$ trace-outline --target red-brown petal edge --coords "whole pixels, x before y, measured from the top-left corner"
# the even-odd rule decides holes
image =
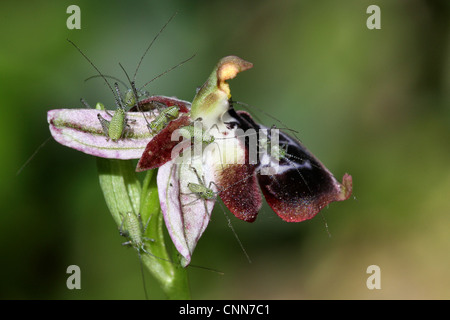
[[[138,163],[136,170],[138,172],[153,169],[161,166],[172,159],[172,149],[181,142],[179,141],[172,141],[172,133],[176,130],[183,126],[189,125],[191,121],[189,115],[184,115],[179,118],[170,122],[167,126],[156,135],[147,145]]]
[[[167,107],[174,106],[174,105],[179,107],[179,111],[182,113],[188,113],[190,110],[190,103],[186,101],[178,99],[174,97],[158,96],[152,96],[147,98],[140,101],[139,100],[138,106],[139,104],[139,109],[133,106],[130,110],[131,112],[146,111],[154,109],[154,108],[151,103],[152,102],[158,102],[163,104]]]

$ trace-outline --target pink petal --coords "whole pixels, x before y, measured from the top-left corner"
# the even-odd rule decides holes
[[[215,199],[205,200],[192,193],[187,186],[188,183],[199,183],[198,179],[194,172],[190,167],[195,164],[179,163],[176,158],[161,166],[158,171],[157,182],[161,208],[169,234],[173,242],[179,253],[183,256],[182,263],[183,267],[187,266],[190,262],[192,254],[201,236],[209,223],[211,213],[214,207]],[[205,180],[208,185],[212,177],[212,170],[208,169],[207,165],[203,165],[197,163],[196,167],[200,175],[203,169]],[[212,184],[211,189],[215,189]]]
[[[92,109],[56,109],[49,111],[47,119],[50,126],[51,133],[55,140],[63,145],[97,157],[120,159],[136,159],[140,158],[146,146],[151,139],[143,114],[145,114],[149,122],[153,118],[149,113],[127,113],[129,124],[127,135],[115,142],[106,138],[96,114],[102,115],[106,120],[111,118],[103,111]],[[115,111],[108,111],[112,116]]]

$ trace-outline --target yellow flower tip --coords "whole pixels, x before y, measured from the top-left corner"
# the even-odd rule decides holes
[[[236,56],[228,56],[221,59],[218,64],[217,71],[217,79],[218,83],[217,84],[218,88],[226,93],[229,99],[231,96],[230,89],[228,84],[225,81],[232,79],[240,72],[247,70],[253,67],[253,64],[240,58]]]
[[[227,80],[233,79],[238,73],[249,69],[253,67],[253,64],[240,58],[236,56],[228,56],[221,59],[218,64],[217,73],[217,78],[219,82],[223,82]]]

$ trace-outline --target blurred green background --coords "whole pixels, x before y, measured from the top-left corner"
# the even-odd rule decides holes
[[[0,94],[4,123],[0,126],[1,156],[0,177],[1,194],[0,235],[1,260],[0,299],[144,299],[138,260],[134,250],[120,246],[123,241],[106,207],[98,182],[95,158],[49,141],[18,176],[17,171],[49,135],[45,112],[58,108],[79,108],[81,96],[94,105],[98,100],[113,105],[111,93],[100,79],[83,82],[96,72],[66,39],[74,41],[104,73],[124,78],[118,62],[132,72],[147,45],[172,14],[178,12],[146,57],[137,78],[141,84],[195,53],[194,59],[154,82],[147,89],[153,93],[190,100],[221,57],[234,54],[254,63],[254,67],[230,82],[233,97],[262,109],[250,111],[269,127],[275,122],[263,112],[269,113],[299,133],[302,141],[340,180],[345,171],[354,177],[354,198],[331,205],[310,221],[289,224],[284,222],[265,206],[255,222],[250,224],[231,217],[234,227],[252,260],[250,265],[229,228],[219,205],[193,256],[193,264],[222,270],[224,275],[193,268],[189,272],[193,299],[450,299],[450,108],[449,1],[288,1],[277,1],[45,1],[3,2],[0,6]],[[368,30],[366,8],[372,3],[381,7],[381,30]],[[66,268],[73,263],[81,267],[81,290],[68,290]],[[68,30],[66,9],[71,3],[81,7],[81,30]],[[381,268],[381,290],[368,290],[366,267],[374,264]],[[158,284],[146,273],[147,287],[151,298],[164,298]]]

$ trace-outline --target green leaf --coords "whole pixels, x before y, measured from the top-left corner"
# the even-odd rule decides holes
[[[128,212],[134,212],[137,216],[140,211],[140,202],[141,186],[134,171],[135,170],[135,166],[131,160],[122,160],[97,158],[97,164],[98,168],[100,185],[102,190],[108,207],[117,225],[120,226],[122,222],[122,215]]]
[[[144,265],[159,282],[163,290],[170,299],[189,299],[190,295],[187,274],[186,270],[180,266],[180,259],[176,252],[171,241],[169,241],[173,256],[169,256],[164,235],[163,218],[161,211],[156,181],[157,169],[148,171],[142,186],[136,174],[134,162],[130,160],[122,160],[97,158],[97,162],[100,184],[108,207],[119,229],[123,227],[123,218],[126,213],[133,212],[137,217],[140,213],[143,224],[145,237],[154,241],[145,241],[145,249],[135,247]]]

